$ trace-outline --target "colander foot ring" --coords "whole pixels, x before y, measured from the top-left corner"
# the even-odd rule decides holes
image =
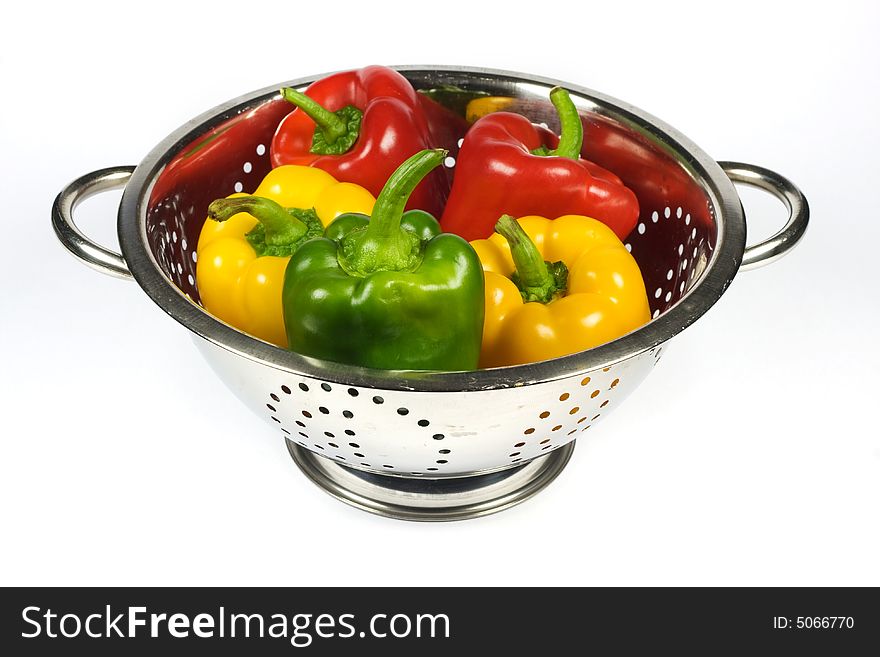
[[[298,466],[309,479],[332,496],[352,506],[384,517],[415,521],[448,521],[475,518],[504,510],[529,499],[553,481],[566,465],[574,448],[573,441],[525,464],[491,473],[444,479],[431,479],[383,475],[358,470],[339,464],[287,440],[288,451]]]

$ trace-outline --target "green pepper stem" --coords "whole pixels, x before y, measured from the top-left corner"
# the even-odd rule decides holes
[[[557,156],[575,160],[579,158],[583,142],[583,125],[578,111],[568,92],[564,88],[556,86],[550,92],[550,99],[558,114],[560,125],[560,136],[558,145],[554,153]]]
[[[447,153],[445,149],[422,150],[402,163],[391,175],[378,196],[368,223],[364,228],[353,230],[341,240],[337,254],[338,263],[349,275],[365,277],[379,271],[414,271],[421,263],[423,256],[423,240],[413,231],[401,226],[406,204],[411,193],[426,175],[443,161]]]
[[[546,262],[526,232],[511,215],[503,215],[496,224],[495,231],[506,239],[509,245],[515,268],[514,274],[511,278],[520,290],[524,300],[547,303],[566,291],[567,269],[563,262],[551,263]]]
[[[281,90],[283,98],[293,104],[313,120],[322,134],[326,143],[333,144],[347,132],[347,126],[345,121],[334,113],[326,109],[307,95],[292,88],[286,87]]]
[[[217,199],[208,206],[208,217],[216,221],[222,222],[241,212],[246,212],[258,220],[264,227],[267,244],[292,244],[305,235],[308,229],[305,223],[296,218],[286,209],[276,202],[267,198],[255,196],[244,196],[232,198]]]
[[[385,238],[395,236],[400,230],[400,224],[406,204],[412,192],[427,174],[442,162],[448,153],[446,149],[431,149],[418,152],[402,163],[391,175],[383,187],[375,203],[368,226],[368,234],[374,238]]]

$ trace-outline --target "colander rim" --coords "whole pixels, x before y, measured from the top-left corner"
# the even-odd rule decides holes
[[[705,191],[714,209],[717,233],[715,248],[701,276],[677,303],[643,326],[611,342],[589,350],[542,362],[497,368],[450,372],[421,372],[369,369],[311,358],[275,346],[248,335],[215,318],[189,298],[165,276],[149,249],[146,232],[148,201],[158,175],[177,152],[213,126],[256,107],[278,96],[281,86],[303,87],[329,74],[325,73],[304,77],[250,92],[221,104],[188,121],[156,145],[137,166],[125,188],[119,207],[117,227],[121,251],[135,281],[160,308],[195,334],[221,348],[258,363],[297,376],[341,385],[388,390],[427,392],[471,392],[539,384],[607,368],[662,345],[696,321],[721,297],[739,270],[745,247],[745,221],[740,201],[733,184],[716,161],[675,128],[635,106],[583,86],[525,73],[477,67],[434,65],[407,65],[391,67],[410,77],[438,75],[470,77],[551,88],[559,84],[569,90],[576,102],[635,130],[675,158]]]

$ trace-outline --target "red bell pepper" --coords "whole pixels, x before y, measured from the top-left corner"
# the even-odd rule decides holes
[[[365,68],[333,74],[311,84],[304,93],[290,88],[281,89],[283,97],[297,107],[279,125],[270,147],[272,166],[291,164],[314,166],[325,170],[338,180],[359,184],[377,196],[392,173],[409,157],[424,149],[443,147],[453,152],[468,126],[450,113],[428,113],[420,96],[405,77],[388,67],[370,66]],[[406,209],[422,209],[437,216],[441,213],[449,192],[450,179],[441,168],[430,173],[418,186],[410,197]],[[455,126],[430,124],[438,118],[455,121]]]
[[[639,213],[638,197],[613,173],[580,157],[583,138],[583,125],[576,108],[565,89],[556,86],[550,93],[551,100],[559,115],[562,135],[558,138],[549,130],[534,124],[522,115],[508,112],[496,112],[480,118],[467,133],[457,158],[454,181],[441,221],[444,231],[455,233],[470,241],[490,237],[499,218],[505,213],[515,216],[537,215],[551,217],[573,214],[590,216],[608,225],[622,241],[637,224]]]

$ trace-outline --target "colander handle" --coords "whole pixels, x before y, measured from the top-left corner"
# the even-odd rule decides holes
[[[805,196],[790,180],[771,170],[745,163],[725,161],[718,163],[732,182],[751,186],[764,190],[778,198],[788,209],[789,217],[784,226],[772,236],[756,244],[746,247],[739,271],[752,269],[768,264],[788,253],[802,238],[807,228],[809,217],[809,207]]]
[[[96,243],[82,233],[73,220],[73,213],[79,203],[96,194],[125,186],[134,171],[135,166],[117,166],[94,171],[78,178],[66,186],[55,199],[52,210],[52,223],[58,239],[77,259],[100,272],[124,279],[133,279],[122,255],[114,252]]]

